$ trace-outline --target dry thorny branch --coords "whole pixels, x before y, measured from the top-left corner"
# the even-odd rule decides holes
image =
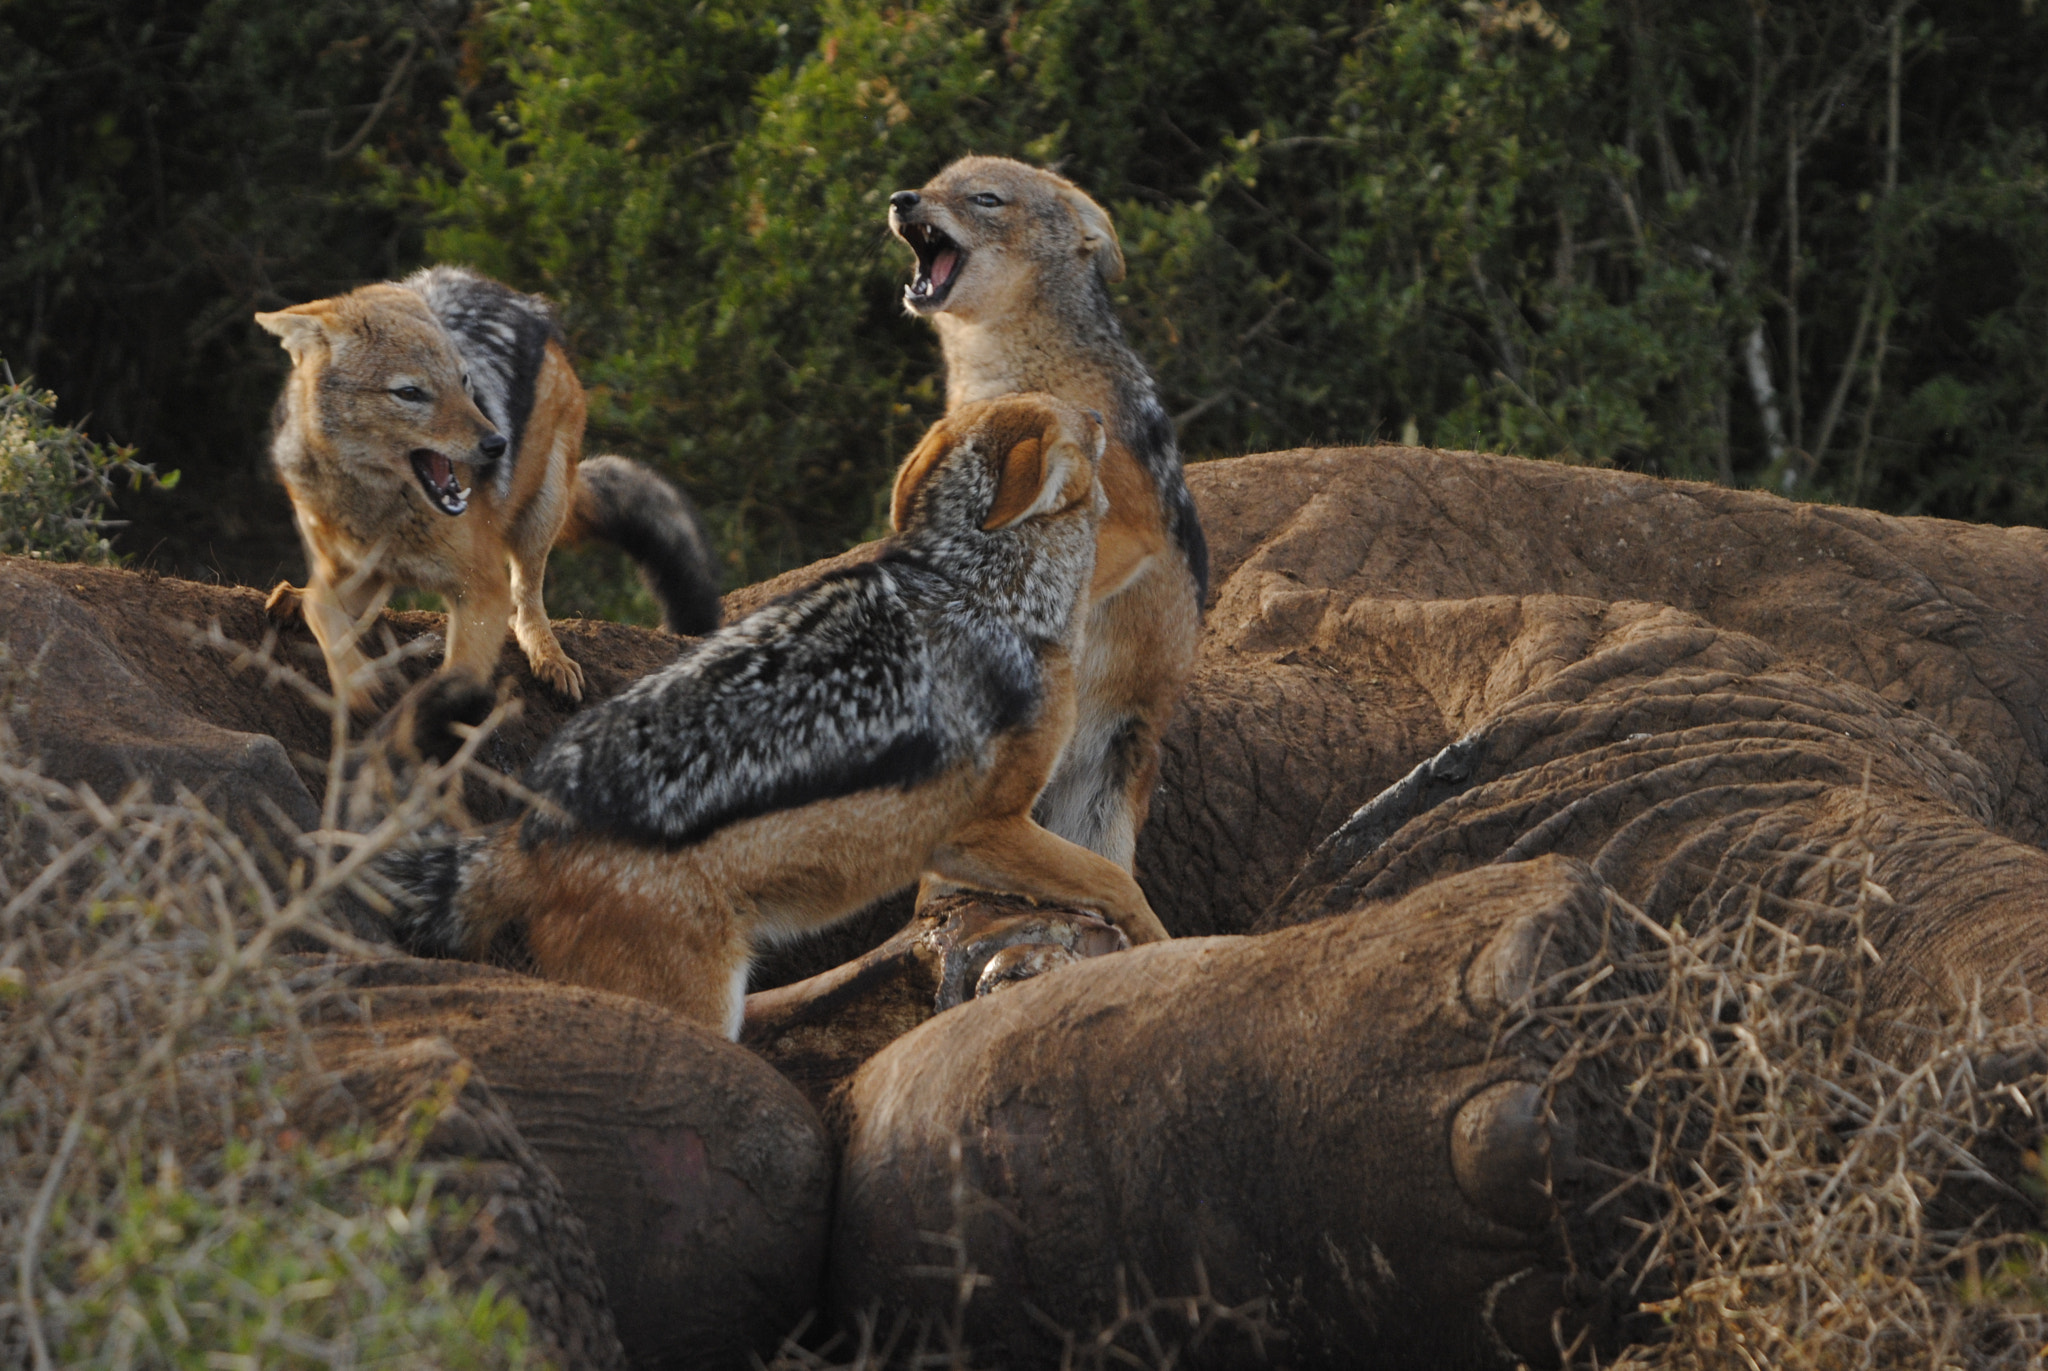
[[[1877,957],[1864,925],[1890,898],[1871,878],[1871,853],[1852,842],[1816,858],[1828,889],[1819,900],[1781,898],[1733,885],[1694,906],[1697,925],[1662,926],[1612,897],[1601,953],[1541,985],[1504,1026],[1504,1037],[1551,1059],[1552,1107],[1590,1142],[1582,1176],[1561,1179],[1579,1218],[1580,1267],[1662,1326],[1619,1359],[1621,1368],[1889,1368],[2039,1366],[2048,1336],[2048,1246],[2039,1235],[2038,1140],[2048,1099],[2048,1038],[2021,986],[1961,987],[1952,1008],[1877,1009],[1863,984]]]
[[[422,766],[401,784],[349,743],[346,718],[337,715],[323,831],[300,835],[279,815],[222,817],[188,793],[139,783],[114,799],[46,778],[22,752],[12,725],[38,664],[0,661],[0,1161],[0,1247],[8,1256],[0,1315],[0,1362],[10,1365],[346,1366],[381,1360],[498,1367],[523,1360],[525,1315],[489,1290],[457,1295],[434,1260],[429,1238],[462,1218],[435,1195],[433,1169],[416,1163],[424,1122],[381,1136],[301,1137],[286,1118],[292,1090],[317,1068],[299,1011],[337,954],[376,955],[336,915],[378,853],[449,812],[482,732],[445,766]],[[320,692],[268,657],[247,664],[324,700]],[[356,832],[343,832],[341,814],[366,815],[374,788],[383,812]]]

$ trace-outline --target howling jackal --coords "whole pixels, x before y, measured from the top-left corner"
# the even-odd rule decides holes
[[[443,668],[490,679],[509,623],[538,678],[580,700],[584,676],[552,632],[541,594],[546,559],[553,545],[593,535],[616,544],[640,562],[664,608],[666,627],[683,634],[707,633],[719,618],[716,585],[695,510],[676,489],[643,467],[611,455],[580,463],[586,402],[548,303],[460,268],[445,266],[255,318],[290,352],[294,366],[273,415],[272,458],[291,498],[310,570],[304,592],[282,583],[270,595],[274,614],[301,609],[323,650],[334,690],[353,708],[368,704],[376,689],[360,638],[395,588],[404,584],[440,593],[450,605]]]
[[[1125,274],[1122,253],[1107,213],[1075,185],[1051,173],[1005,158],[971,157],[956,161],[921,189],[892,194],[890,223],[917,258],[915,278],[905,291],[906,307],[937,327],[946,363],[948,411],[1011,392],[1042,391],[1104,414],[1109,437],[1100,472],[1110,507],[1101,525],[1084,651],[1076,666],[1078,715],[1073,736],[1037,809],[1043,826],[1130,869],[1158,773],[1162,736],[1193,666],[1207,577],[1207,545],[1184,478],[1173,428],[1147,369],[1126,343],[1108,291]]]
[[[647,998],[736,1036],[755,948],[823,926],[930,872],[954,882],[1098,909],[1136,944],[1167,936],[1137,885],[1122,868],[1039,827],[1030,812],[1074,726],[1074,676],[1103,500],[1097,469],[1104,439],[1100,418],[1048,397],[1023,395],[957,408],[906,459],[894,491],[897,528],[875,560],[841,569],[703,640],[673,664],[571,720],[544,747],[523,778],[541,802],[521,819],[472,836],[432,841],[384,860],[383,873],[398,890],[400,938],[417,952],[485,957],[502,930],[515,926],[541,975]]]

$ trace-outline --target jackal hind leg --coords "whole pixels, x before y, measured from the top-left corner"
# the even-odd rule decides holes
[[[731,1038],[738,1037],[753,947],[732,898],[679,855],[605,840],[544,848],[521,856],[533,866],[539,912],[528,922],[528,942],[542,976],[648,1000]]]

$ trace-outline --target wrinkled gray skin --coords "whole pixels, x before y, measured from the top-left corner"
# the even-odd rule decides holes
[[[952,1263],[918,1234],[959,1228],[985,1285],[963,1324],[988,1365],[1058,1354],[1026,1304],[1084,1335],[1115,1314],[1119,1289],[1186,1293],[1197,1254],[1217,1300],[1274,1299],[1275,1360],[1431,1368],[1541,1358],[1550,1311],[1602,1313],[1600,1292],[1569,1288],[1559,1256],[1570,1234],[1601,1247],[1576,1204],[1605,1130],[1568,1088],[1555,1125],[1534,1117],[1528,1085],[1548,1064],[1490,1048],[1498,1008],[1535,967],[1572,955],[1610,918],[1609,888],[1662,918],[1705,916],[1754,889],[1836,908],[1854,896],[1839,856],[1871,853],[1880,965],[1867,990],[1893,1005],[2044,966],[2048,739],[2048,534],[1908,520],[1542,463],[1390,448],[1249,458],[1190,470],[1223,579],[1139,865],[1178,934],[1272,926],[1267,936],[1194,939],[1071,965],[948,1011],[876,1052],[830,1120],[847,1140],[837,1204],[835,1294],[842,1315],[875,1300],[950,1315],[952,1286],[902,1269]],[[317,752],[325,722],[164,634],[163,622],[215,618],[252,646],[261,639],[260,596],[115,572],[9,562],[10,573],[53,590],[183,717]],[[60,750],[83,716],[57,714],[49,688],[31,700],[30,731],[77,778],[108,755],[158,777],[227,774],[227,762],[165,764],[139,740]],[[662,647],[654,636],[593,624],[578,659],[601,664]],[[532,693],[500,766],[515,771],[555,718]],[[1250,1349],[1217,1330],[1186,1362],[1227,1363]],[[734,597],[739,612],[818,573],[814,568]],[[879,1015],[874,1036],[831,1061],[838,1072],[889,1036]],[[1159,1335],[1185,1341],[1186,1317],[1171,1311]],[[1016,1224],[971,1205],[976,1194],[1001,1202]],[[40,650],[38,633],[13,639],[17,662]],[[1565,1204],[1555,1216],[1538,1181],[1547,1175]],[[970,1186],[955,1192],[954,1139]]]
[[[1988,992],[1987,1007],[2019,1012],[2001,988],[2048,973],[2048,853],[1992,832],[1994,773],[1921,715],[1683,614],[1642,607],[1593,615],[1580,659],[1562,662],[1440,754],[1363,806],[1319,847],[1268,913],[1263,936],[1185,939],[1062,971],[928,1023],[877,1054],[846,1088],[836,1125],[846,1138],[831,1268],[840,1318],[878,1305],[940,1322],[953,1312],[953,1285],[915,1273],[952,1262],[930,1235],[956,1233],[983,1284],[963,1312],[965,1343],[1055,1361],[1058,1347],[1034,1308],[1083,1338],[1117,1319],[1119,1291],[1185,1296],[1204,1287],[1226,1306],[1265,1299],[1287,1364],[1416,1368],[1556,1363],[1555,1329],[1611,1347],[1631,1331],[1629,1302],[1574,1278],[1567,1251],[1604,1270],[1622,1247],[1620,1204],[1588,1215],[1598,1172],[1582,1165],[1618,1135],[1574,1076],[1545,1117],[1537,1084],[1552,1065],[1526,1037],[1496,1041],[1503,1015],[1535,984],[1635,935],[1619,903],[1694,929],[1763,901],[1768,915],[1797,906],[1825,938],[1868,937],[1863,1004],[1892,1012]],[[1222,1328],[1185,1348],[1190,1365],[1253,1363],[1260,1347]],[[1153,1320],[1155,1337],[1187,1342],[1187,1314],[1177,1306]]]
[[[966,1345],[1022,1365],[1058,1363],[1059,1343],[1032,1308],[1084,1339],[1117,1318],[1119,1291],[1186,1297],[1206,1285],[1225,1305],[1269,1298],[1268,1344],[1285,1364],[1429,1368],[1543,1362],[1553,1311],[1572,1323],[1608,1319],[1602,1292],[1570,1289],[1548,1182],[1577,1183],[1572,1121],[1543,1122],[1538,1086],[1545,1064],[1489,1054],[1497,1017],[1542,972],[1585,959],[1607,919],[1606,894],[1580,864],[1548,859],[1518,868],[1490,868],[1427,887],[1378,918],[1339,918],[1262,937],[1192,938],[1085,963],[961,1007],[900,1039],[867,1063],[839,1103],[845,1147],[831,1264],[834,1308],[846,1320],[877,1305],[942,1322],[953,1312],[954,1282],[910,1269],[953,1269],[952,1253],[932,1235],[964,1237],[966,1261],[988,1282],[965,1309]],[[1228,1326],[1184,1350],[1194,1365],[1260,1365],[1257,1343]],[[1188,1317],[1176,1306],[1153,1322],[1167,1344],[1188,1342]]]

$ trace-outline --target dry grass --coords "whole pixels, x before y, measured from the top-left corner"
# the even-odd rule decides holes
[[[2020,986],[1973,987],[1948,1009],[1876,1010],[1863,982],[1878,953],[1864,936],[1865,920],[1890,899],[1870,878],[1870,854],[1848,843],[1823,859],[1833,892],[1812,904],[1735,891],[1698,927],[1662,928],[1615,899],[1602,954],[1549,982],[1505,1026],[1504,1045],[1551,1058],[1554,1107],[1577,1120],[1588,1171],[1574,1182],[1582,1270],[1639,1307],[1636,1343],[1611,1365],[1635,1371],[1740,1368],[1996,1368],[2040,1365],[2048,1335],[2048,1248],[2034,1230],[2040,1220],[2037,1143],[2048,1099],[2048,1037]]]
[[[389,811],[359,835],[341,832],[345,796],[366,797],[379,778],[367,767],[351,778],[345,721],[338,717],[324,833],[298,837],[283,824],[228,823],[186,794],[153,796],[141,785],[113,800],[45,778],[22,756],[13,726],[21,686],[35,666],[0,663],[0,1229],[5,1295],[0,1297],[0,1364],[27,1367],[511,1366],[525,1360],[525,1312],[491,1291],[458,1293],[433,1258],[432,1236],[461,1226],[416,1155],[429,1118],[380,1136],[300,1137],[286,1115],[294,1077],[317,1068],[298,1011],[324,982],[313,949],[369,954],[335,918],[336,905],[375,855],[443,811],[467,755],[384,797]]]

